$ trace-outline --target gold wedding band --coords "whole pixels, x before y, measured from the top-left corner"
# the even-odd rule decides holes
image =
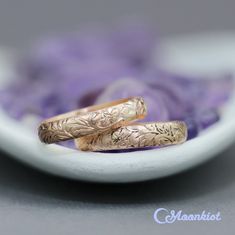
[[[80,150],[87,151],[96,151],[113,150],[124,149],[139,148],[157,146],[167,146],[171,145],[180,144],[186,141],[187,137],[187,127],[185,123],[180,121],[173,121],[169,122],[161,122],[141,123],[137,123],[130,125],[121,127],[114,130],[109,130],[103,133],[87,136],[75,140],[76,145]]]
[[[128,123],[139,119],[143,119],[146,115],[146,106],[143,99],[140,97],[135,97],[131,98],[123,99],[99,105],[90,106],[86,108],[81,109],[67,113],[53,117],[42,122],[38,130],[38,134],[41,141],[48,144],[66,140],[73,139],[92,134],[96,134],[119,127]]]

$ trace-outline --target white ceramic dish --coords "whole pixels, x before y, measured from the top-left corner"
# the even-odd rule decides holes
[[[74,150],[55,145],[51,145],[45,146],[39,142],[36,134],[37,130],[30,130],[20,123],[8,117],[6,113],[0,110],[0,148],[9,153],[13,157],[30,165],[46,172],[60,176],[75,179],[102,182],[133,182],[159,178],[173,174],[182,171],[199,164],[215,156],[230,145],[235,141],[235,123],[234,119],[235,111],[235,92],[234,96],[225,107],[222,120],[205,131],[198,137],[189,141],[182,145],[169,147],[156,150],[139,151],[127,153],[93,153]],[[183,37],[168,40],[161,46],[165,54],[165,59],[161,65],[164,68],[169,68],[174,71],[188,73],[199,73],[204,74],[213,72],[230,71],[235,72],[235,34],[230,33],[218,34],[207,34]],[[10,71],[10,67],[3,56],[0,59],[1,68],[0,75],[0,86],[4,86],[4,79]]]

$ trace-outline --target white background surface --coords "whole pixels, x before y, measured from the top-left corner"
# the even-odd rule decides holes
[[[0,147],[5,151],[9,153],[16,158],[44,171],[57,175],[75,179],[102,182],[133,182],[159,178],[180,172],[205,161],[219,153],[229,146],[234,142],[235,138],[234,134],[235,128],[234,116],[235,112],[235,91],[233,96],[224,109],[220,121],[211,127],[204,131],[197,137],[181,145],[172,146],[165,148],[124,153],[106,153],[86,152],[70,149],[56,145],[44,145],[39,142],[37,135],[37,129],[28,130],[20,123],[9,118],[4,112],[0,112],[0,121],[2,124],[0,127]],[[179,72],[198,74],[209,74],[228,70],[235,73],[235,35],[231,34],[225,34],[215,33],[213,34],[198,35],[189,37],[174,38],[165,42],[162,46],[163,52],[166,56],[161,66]],[[213,60],[216,54],[219,59]],[[226,65],[223,61],[227,61]],[[4,68],[4,64],[0,67]]]

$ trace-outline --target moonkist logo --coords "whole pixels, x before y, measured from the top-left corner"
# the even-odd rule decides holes
[[[169,224],[173,223],[177,221],[191,222],[192,221],[220,221],[221,219],[221,214],[219,211],[215,213],[207,212],[204,209],[201,213],[191,214],[182,213],[184,212],[181,210],[177,211],[173,210],[168,210],[164,208],[159,208],[154,212],[153,216],[154,220],[159,224]]]

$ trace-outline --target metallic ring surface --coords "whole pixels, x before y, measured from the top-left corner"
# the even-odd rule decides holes
[[[108,130],[113,128],[117,128],[132,121],[144,118],[147,112],[146,107],[144,100],[140,97],[134,97],[132,98],[122,99],[115,101],[99,105],[89,106],[89,107],[73,111],[68,113],[62,114],[46,120],[41,123],[38,129],[38,134],[41,141],[48,144],[77,138],[88,135],[100,133]]]
[[[136,123],[118,128],[114,130],[109,130],[103,133],[88,136],[77,139],[75,141],[76,146],[81,150],[86,151],[96,151],[113,150],[124,149],[139,148],[157,146],[166,146],[171,145],[180,144],[186,141],[187,137],[187,127],[185,123],[180,121],[172,121],[170,122],[160,122],[140,123]]]

